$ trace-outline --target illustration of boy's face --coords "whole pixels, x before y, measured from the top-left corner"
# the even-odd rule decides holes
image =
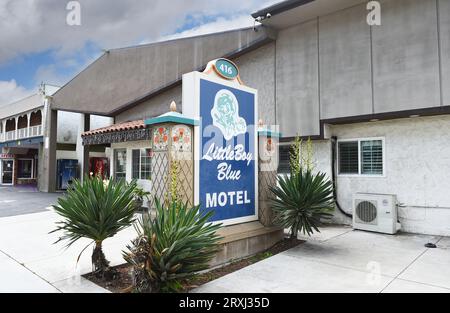
[[[217,92],[214,101],[214,106],[211,111],[211,115],[213,119],[213,125],[219,128],[227,141],[238,135],[243,133],[244,135],[247,130],[246,120],[239,116],[239,103],[235,95],[229,90],[224,89]]]
[[[223,94],[220,98],[218,102],[218,111],[224,115],[226,116],[231,115],[235,112],[234,111],[233,101],[229,95]]]

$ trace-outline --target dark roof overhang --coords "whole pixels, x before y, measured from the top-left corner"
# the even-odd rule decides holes
[[[273,16],[306,4],[314,1],[316,0],[287,0],[289,1],[284,1],[280,3],[275,4],[266,8],[260,10],[252,14],[253,19],[254,18],[261,17],[266,17],[269,13]]]

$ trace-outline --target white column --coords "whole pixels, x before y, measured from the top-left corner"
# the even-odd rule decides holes
[[[30,124],[31,112],[27,114],[27,137],[30,137],[31,135]]]
[[[1,128],[2,132],[0,136],[0,141],[5,141],[6,139],[6,120],[3,120],[1,121],[2,129]]]
[[[83,170],[84,166],[83,161],[84,151],[82,143],[82,139],[81,135],[84,131],[85,126],[84,125],[84,114],[79,114],[78,129],[77,134],[76,153],[79,164],[80,172],[80,178],[82,181],[83,177]]]
[[[41,133],[42,131],[42,136],[44,136],[44,141],[45,139],[45,137],[48,136],[47,127],[48,124],[49,125],[47,119],[48,115],[50,112],[50,104],[51,98],[45,97],[43,110],[41,110],[41,122],[42,128]]]
[[[18,123],[19,117],[15,117],[15,138],[13,139],[17,140],[18,138]]]
[[[44,110],[41,109],[40,111],[41,113],[41,130],[39,135],[42,136],[44,135],[44,128],[45,130],[44,126],[46,125],[45,114]],[[44,108],[45,110],[45,107]]]
[[[130,182],[132,181],[132,160],[133,162],[132,150],[134,149],[127,147],[126,152],[126,179],[129,183]]]
[[[83,146],[81,134],[86,131],[90,130],[90,114],[80,114],[78,129],[76,149],[77,158],[79,162],[80,168],[80,179],[83,180],[84,174],[88,174],[89,168],[89,146]]]

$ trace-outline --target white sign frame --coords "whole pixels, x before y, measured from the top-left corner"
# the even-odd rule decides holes
[[[204,80],[253,94],[255,99],[254,120],[255,125],[254,136],[254,142],[255,148],[254,156],[255,168],[254,172],[255,190],[255,215],[242,217],[213,222],[214,225],[220,223],[224,226],[228,226],[257,221],[259,220],[259,180],[258,176],[259,168],[259,145],[257,128],[258,126],[258,91],[254,89],[238,83],[237,80],[228,80],[199,72],[192,72],[183,75],[182,82],[182,111],[184,116],[194,119],[199,120],[200,124],[194,127],[193,143],[194,153],[194,205],[200,205],[200,184],[199,180],[200,176],[201,140],[202,120],[200,114],[200,81]]]

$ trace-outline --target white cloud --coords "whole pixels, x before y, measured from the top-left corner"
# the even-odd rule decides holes
[[[45,83],[60,87],[64,85],[71,79],[80,71],[85,68],[94,61],[100,55],[99,53],[93,56],[88,57],[82,61],[79,61],[73,58],[69,57],[58,59],[57,63],[49,64],[42,65],[38,67],[35,73],[34,78],[35,84]]]
[[[251,12],[278,1],[276,0],[226,0],[126,0],[119,1],[101,0],[78,0],[81,4],[81,26],[67,26],[66,21],[67,12],[66,7],[68,1],[56,0],[1,0],[0,5],[0,65],[5,62],[21,55],[52,50],[56,50],[60,56],[66,56],[82,50],[86,43],[93,43],[102,48],[108,49],[132,45],[145,40],[153,41],[161,38],[161,34],[171,34],[184,25],[187,16],[226,16],[230,19],[222,18],[203,27],[203,31],[215,31],[229,26],[243,27],[238,22],[244,21],[245,25],[249,25]]]
[[[181,38],[188,37],[203,35],[218,32],[226,31],[241,28],[251,27],[254,26],[254,21],[250,16],[246,15],[239,15],[239,16],[229,19],[221,17],[213,22],[207,23],[181,32],[166,36],[163,37],[159,40],[169,40]],[[144,41],[143,43],[148,43]]]
[[[0,0],[0,67],[17,57],[26,57],[34,53],[51,52],[54,60],[54,64],[42,64],[31,78],[37,86],[42,82],[63,85],[101,54],[100,48],[109,49],[143,43],[180,38],[253,26],[253,20],[249,14],[254,11],[266,7],[281,0],[169,0],[123,0],[119,1],[101,0],[78,0],[81,4],[81,26],[67,26],[66,21],[67,12],[66,7],[69,0]],[[11,103],[34,93],[38,89],[30,90],[22,86],[13,79],[9,81],[0,81],[0,105]],[[191,29],[175,33],[176,30],[182,28],[188,20],[201,21],[206,17],[220,16],[214,20]]]
[[[9,104],[21,99],[29,96],[33,94],[37,90],[29,90],[17,84],[15,80],[10,80],[12,81],[0,81],[0,105],[4,105]]]
[[[61,86],[70,78],[65,74],[61,73],[58,69],[55,64],[51,64],[47,65],[43,65],[41,66],[36,70],[35,77],[36,84],[42,82],[57,86]]]

